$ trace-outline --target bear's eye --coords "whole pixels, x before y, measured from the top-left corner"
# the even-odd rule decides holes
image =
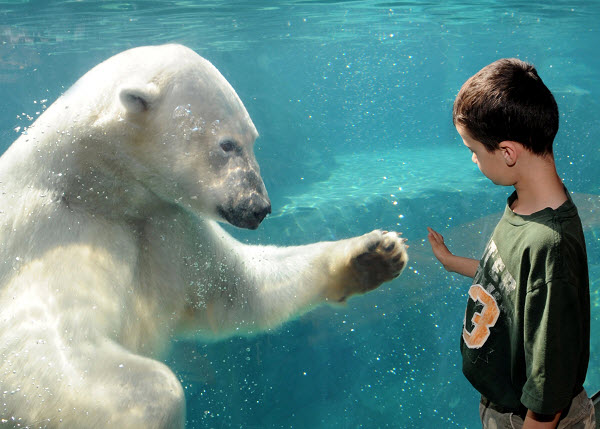
[[[220,146],[223,151],[225,152],[229,152],[233,151],[237,149],[237,144],[235,141],[229,140],[225,140],[221,142],[220,141]]]

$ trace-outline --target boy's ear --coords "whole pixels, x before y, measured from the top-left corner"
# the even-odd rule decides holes
[[[520,154],[521,150],[521,145],[515,142],[511,141],[502,141],[499,145],[503,157],[507,165],[507,166],[511,167],[515,165]]]

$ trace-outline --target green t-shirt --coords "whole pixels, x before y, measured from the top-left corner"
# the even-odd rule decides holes
[[[461,350],[463,358],[463,372],[472,385],[491,402],[517,411],[521,404],[538,414],[553,414],[567,407],[574,396],[581,391],[586,374],[589,357],[590,319],[589,288],[587,257],[581,222],[575,206],[570,198],[556,210],[548,208],[527,216],[517,215],[509,208],[516,198],[515,192],[509,199],[503,216],[496,227],[484,253],[470,289],[461,339]]]

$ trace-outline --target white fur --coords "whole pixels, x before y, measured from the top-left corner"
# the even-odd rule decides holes
[[[172,337],[179,335],[213,338],[251,334],[275,326],[325,301],[344,301],[349,295],[365,292],[398,275],[407,261],[403,241],[396,234],[377,231],[352,239],[286,248],[244,245],[233,239],[214,221],[224,219],[217,207],[229,204],[239,222],[247,221],[250,208],[269,204],[252,150],[257,132],[235,91],[210,63],[183,46],[169,45],[134,49],[118,54],[91,70],[45,112],[0,158],[0,414],[7,427],[90,428],[183,428],[186,410],[183,391],[175,375],[160,361]],[[223,150],[223,141],[235,141],[235,150]]]

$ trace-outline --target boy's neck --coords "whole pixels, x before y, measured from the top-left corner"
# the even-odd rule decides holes
[[[562,181],[558,175],[554,162],[554,158],[550,155],[544,156],[530,154],[525,159],[521,159],[520,171],[517,180],[514,185],[517,194],[517,198],[513,203],[511,208],[515,213],[523,215],[529,215],[547,208],[557,209],[568,199]]]

